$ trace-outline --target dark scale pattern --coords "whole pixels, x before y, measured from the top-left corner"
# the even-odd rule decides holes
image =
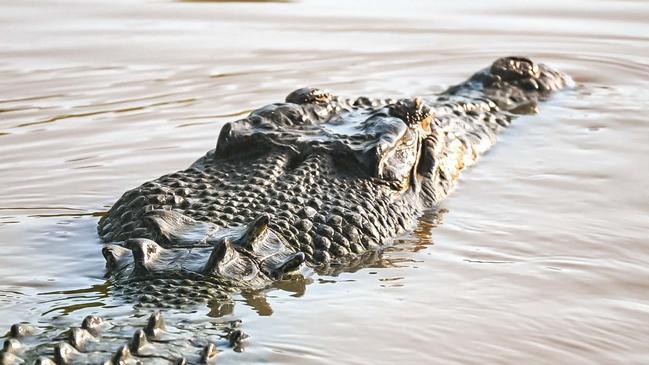
[[[103,228],[100,232],[107,241],[113,235],[122,241],[131,238],[154,238],[141,218],[145,212],[157,209],[174,210],[197,220],[208,221],[220,227],[234,227],[247,224],[262,212],[273,216],[269,227],[282,235],[292,246],[304,251],[309,261],[328,261],[330,257],[343,257],[375,248],[381,243],[406,229],[399,221],[412,223],[418,211],[417,205],[405,204],[401,195],[398,202],[394,201],[392,191],[386,189],[385,184],[359,172],[342,175],[338,173],[331,156],[323,153],[313,154],[297,165],[291,165],[291,152],[275,152],[267,156],[263,155],[246,161],[224,162],[214,158],[204,160],[204,169],[194,168],[164,176],[135,190],[143,198],[138,205],[132,203],[133,192],[126,193],[114,206],[114,213],[107,216],[102,220]],[[106,233],[106,227],[112,231]]]
[[[276,222],[270,226],[277,230],[288,240],[290,245],[304,251],[309,261],[316,262],[327,261],[331,258],[343,258],[351,254],[359,254],[367,250],[377,248],[371,241],[378,242],[386,240],[400,232],[404,228],[394,225],[394,219],[384,219],[382,213],[390,213],[392,217],[399,216],[411,221],[418,208],[394,202],[381,183],[359,173],[355,174],[349,172],[345,174],[339,174],[330,155],[316,154],[310,156],[298,167],[280,178],[276,187],[270,189],[270,196],[282,195],[281,191],[292,186],[299,186],[289,194],[289,201],[270,201],[271,206],[280,204],[281,211]],[[361,240],[361,235],[371,237],[372,240]]]
[[[152,232],[145,226],[142,216],[146,213],[157,209],[168,210],[175,210],[195,219],[209,221],[221,227],[238,226],[254,218],[253,210],[258,208],[261,197],[283,171],[283,167],[290,161],[284,153],[275,153],[270,155],[241,161],[223,161],[218,165],[198,167],[200,163],[186,170],[163,176],[126,193],[114,206],[109,214],[102,219],[99,226],[99,233],[104,241],[124,241],[130,238],[153,238]]]
[[[112,294],[118,294],[127,301],[132,302],[137,308],[182,308],[192,303],[201,302],[227,307],[232,305],[228,294],[233,293],[236,286],[225,280],[216,280],[204,277],[190,276],[183,277],[146,280],[130,280],[123,282],[116,282],[112,289]]]

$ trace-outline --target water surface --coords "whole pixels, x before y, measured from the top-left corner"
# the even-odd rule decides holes
[[[107,292],[99,241],[94,230],[98,219],[124,191],[162,174],[184,168],[214,146],[220,127],[262,105],[280,100],[297,87],[315,86],[343,95],[406,97],[436,93],[504,55],[523,54],[570,73],[578,86],[555,96],[538,115],[521,118],[500,137],[500,142],[464,175],[456,191],[440,208],[443,213],[423,216],[415,232],[400,238],[377,262],[336,275],[320,276],[306,270],[304,286],[269,289],[257,299],[238,296],[233,310],[222,313],[209,308],[197,308],[192,319],[240,319],[250,337],[242,354],[223,349],[222,363],[356,364],[375,363],[507,364],[532,363],[646,363],[649,353],[649,214],[649,124],[649,4],[641,1],[488,2],[344,1],[255,2],[92,1],[54,0],[46,2],[7,0],[0,4],[0,257],[0,329],[18,321],[69,326],[92,312],[127,321],[133,309],[112,299]]]

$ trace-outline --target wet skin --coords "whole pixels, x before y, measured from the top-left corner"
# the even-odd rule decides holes
[[[322,272],[351,263],[390,244],[393,238],[411,229],[425,209],[433,207],[452,191],[462,169],[474,163],[496,140],[497,133],[509,125],[516,114],[536,112],[538,103],[566,85],[568,77],[546,66],[521,57],[502,58],[465,81],[434,97],[405,99],[340,98],[319,89],[305,88],[291,92],[283,103],[272,104],[253,111],[247,118],[223,126],[216,146],[187,169],[163,176],[126,192],[99,222],[98,233],[105,244],[102,250],[114,294],[139,306],[180,307],[193,303],[226,300],[231,291],[261,289],[305,264]],[[89,356],[105,355],[116,348],[99,345],[87,351],[85,343],[102,343],[101,332],[89,324],[104,322],[93,316],[55,349],[54,363],[86,362]],[[142,330],[136,331],[128,346],[120,347],[111,362],[136,361],[154,344],[168,355],[146,358],[150,361],[172,362],[183,357],[159,340],[164,327],[157,313]],[[2,354],[8,360],[22,355],[16,348],[24,337],[17,326]],[[201,354],[189,358],[189,362],[210,362],[214,345],[206,344]],[[235,346],[244,335],[237,329],[223,329],[228,342]]]

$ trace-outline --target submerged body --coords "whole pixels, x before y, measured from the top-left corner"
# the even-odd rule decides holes
[[[535,111],[538,102],[565,85],[567,79],[563,74],[524,58],[511,57],[497,60],[492,66],[475,74],[468,80],[431,99],[342,99],[317,89],[299,89],[288,95],[285,102],[262,107],[244,119],[224,125],[215,148],[185,170],[161,177],[125,193],[99,222],[98,231],[105,244],[103,251],[113,292],[140,305],[181,306],[189,302],[222,300],[233,289],[260,289],[304,263],[323,271],[331,265],[340,265],[389,244],[394,237],[412,228],[423,210],[433,206],[451,192],[462,169],[470,165],[494,143],[498,131],[509,125],[515,114]],[[141,340],[157,340],[152,331],[144,330],[135,334],[127,351],[139,355]],[[63,363],[82,358],[83,347],[71,339],[68,351],[75,354],[55,361]],[[113,361],[137,357],[118,353]],[[209,361],[208,355],[192,361]]]

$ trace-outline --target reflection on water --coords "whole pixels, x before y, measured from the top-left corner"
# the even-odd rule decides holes
[[[76,311],[92,311],[93,308],[102,308],[107,306],[104,299],[108,297],[110,293],[110,286],[108,282],[103,284],[95,285],[86,288],[37,293],[44,298],[53,298],[40,301],[40,304],[48,306],[48,310],[42,313],[42,316],[50,318],[54,320],[61,317],[69,315]]]
[[[414,233],[398,238],[393,247],[363,256],[349,265],[302,271],[261,292],[247,292],[197,308],[172,310],[167,314],[190,334],[202,323],[216,324],[239,320],[250,337],[243,353],[222,352],[221,363],[454,363],[643,363],[647,356],[649,301],[647,231],[649,219],[647,143],[649,87],[649,6],[644,2],[585,1],[565,2],[445,2],[304,1],[250,4],[171,1],[141,2],[59,0],[38,4],[12,0],[0,4],[0,90],[0,257],[0,329],[22,320],[38,324],[48,336],[64,326],[77,325],[86,314],[99,313],[120,322],[142,322],[148,310],[127,304],[110,294],[95,228],[98,218],[125,190],[168,172],[184,168],[215,145],[220,126],[262,105],[282,100],[290,91],[309,84],[341,94],[397,97],[434,94],[506,54],[525,54],[563,70],[574,78],[578,86],[555,97],[536,115],[518,119],[491,152],[463,176],[459,189],[439,210],[423,216]]]

